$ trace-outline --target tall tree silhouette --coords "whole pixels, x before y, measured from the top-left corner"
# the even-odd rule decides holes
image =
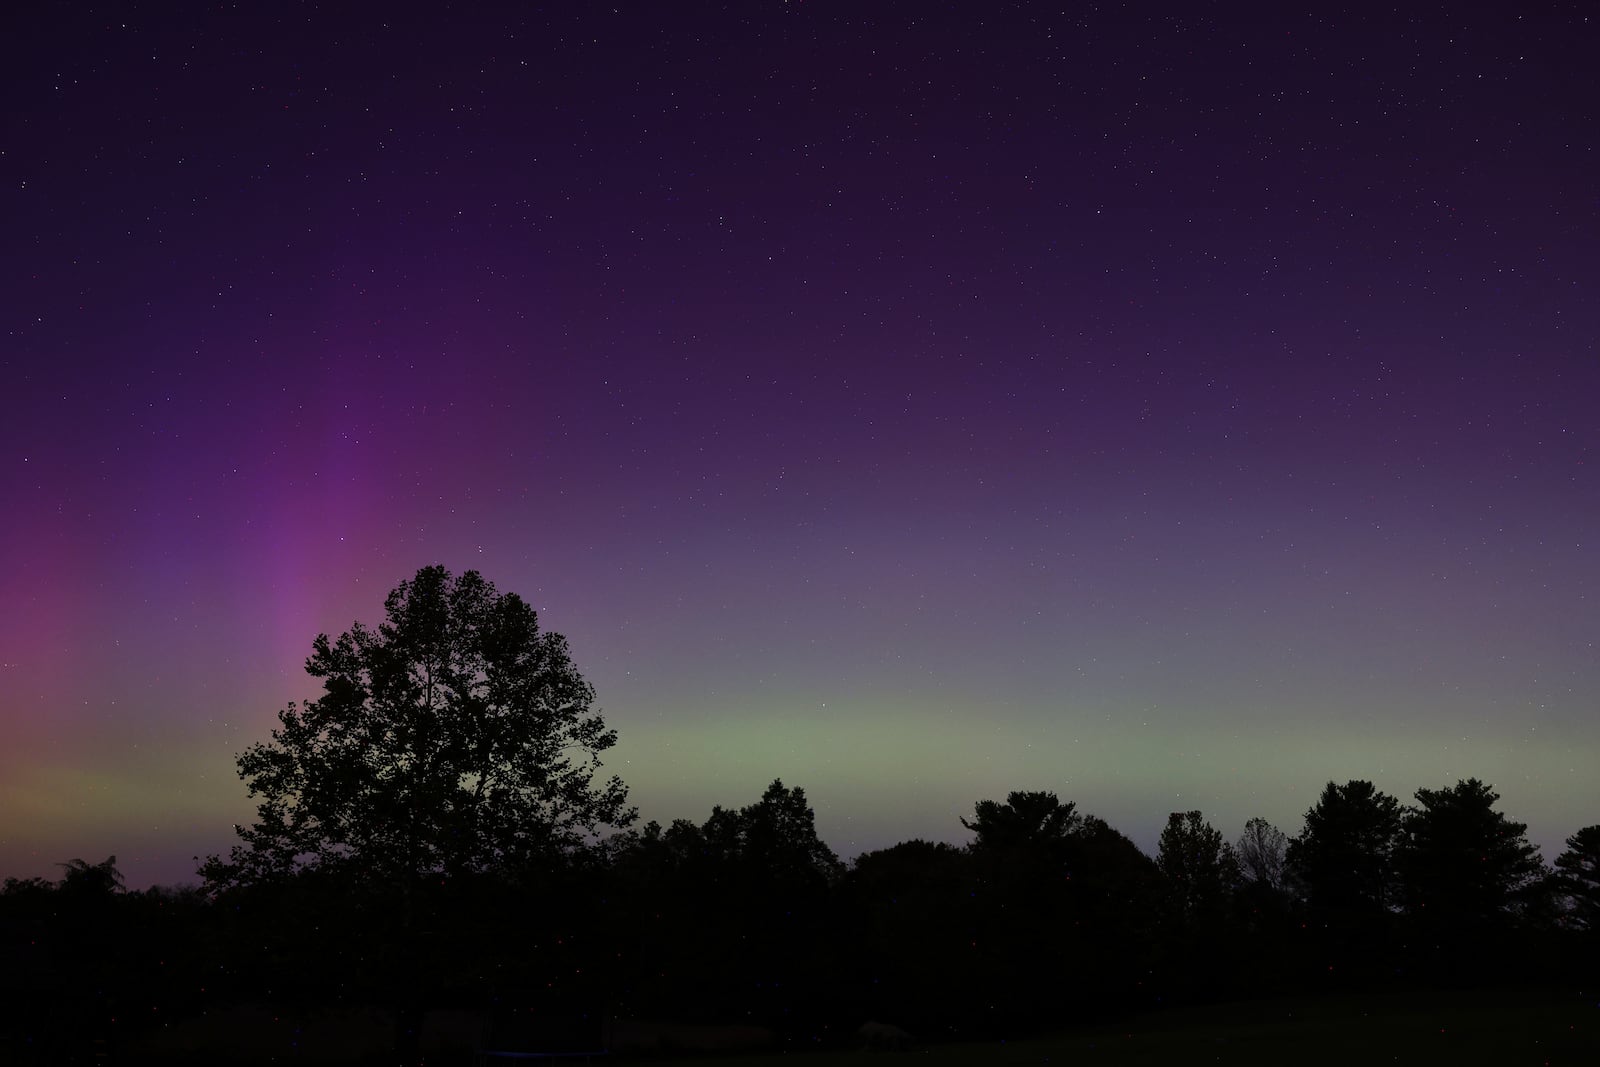
[[[664,830],[654,822],[618,841],[614,868],[626,903],[619,917],[634,958],[644,963],[632,984],[640,996],[679,1015],[704,1021],[755,1020],[778,1026],[804,1015],[804,1001],[823,992],[835,962],[826,957],[833,922],[829,889],[843,874],[843,865],[816,833],[814,813],[803,789],[774,780],[756,803],[733,809],[716,806],[702,827],[680,818]]]
[[[863,1016],[890,1019],[922,1035],[952,1026],[950,1005],[978,999],[969,962],[972,941],[973,863],[970,852],[944,843],[913,840],[857,856],[841,888],[854,956],[850,972],[856,979],[855,995]]]
[[[1238,878],[1238,865],[1231,846],[1223,840],[1221,833],[1204,820],[1202,811],[1172,812],[1158,842],[1157,866],[1167,883],[1170,897],[1181,920],[1185,922],[1206,921],[1215,922],[1222,911],[1228,892]]]
[[[808,885],[818,890],[838,880],[844,868],[829,846],[816,835],[814,814],[801,787],[785,787],[781,780],[773,780],[758,802],[736,811],[715,807],[702,832],[709,845],[766,879],[778,882],[792,890]]]
[[[1083,816],[1077,813],[1075,802],[1061,802],[1054,793],[1041,791],[1016,791],[1009,793],[1004,803],[982,799],[975,804],[974,820],[960,819],[962,825],[976,835],[971,847],[976,853],[1048,850],[1067,840],[1082,824]]]
[[[1453,925],[1476,925],[1505,916],[1519,896],[1536,884],[1545,873],[1536,848],[1525,839],[1526,824],[1511,821],[1493,807],[1500,797],[1486,784],[1473,777],[1441,790],[1419,789],[1415,795],[1419,806],[1404,814],[1398,857],[1406,888],[1406,902],[1412,914]]]
[[[104,898],[122,892],[124,888],[124,879],[116,865],[116,856],[112,855],[100,863],[91,864],[77,857],[59,865],[65,873],[58,888],[68,897],[91,898]]]
[[[620,779],[596,783],[600,755],[617,740],[592,708],[593,690],[573,666],[563,636],[540,630],[535,611],[515,594],[502,595],[474,570],[453,578],[443,567],[426,567],[388,594],[385,621],[374,630],[358,623],[336,640],[319,634],[305,668],[325,689],[321,698],[282,711],[270,742],[253,744],[238,759],[239,773],[259,802],[255,825],[237,830],[243,841],[225,861],[212,856],[201,870],[211,884],[232,884],[314,867],[350,866],[381,879],[413,880],[423,875],[505,869],[576,846],[603,827],[624,825],[634,818]]]
[[[1247,821],[1245,828],[1235,847],[1241,877],[1251,883],[1264,889],[1278,891],[1285,888],[1288,839],[1284,833],[1262,817],[1253,817]]]
[[[1315,806],[1307,811],[1303,832],[1289,843],[1288,861],[1305,888],[1310,904],[1322,910],[1359,914],[1379,914],[1395,901],[1396,881],[1393,860],[1401,825],[1402,807],[1396,799],[1376,789],[1370,781],[1352,780],[1341,786],[1329,781]]]
[[[1581,829],[1567,839],[1564,850],[1555,861],[1557,890],[1566,898],[1566,913],[1572,926],[1600,935],[1600,825],[1591,825]]]
[[[460,889],[488,875],[551,874],[604,828],[625,826],[635,817],[620,779],[597,781],[601,756],[617,739],[593,707],[593,690],[573,666],[564,637],[540,629],[535,611],[515,594],[501,594],[474,570],[457,577],[434,565],[397,586],[385,600],[386,619],[374,630],[358,623],[335,640],[319,634],[305,668],[324,688],[320,698],[284,709],[269,742],[254,744],[238,757],[239,774],[258,803],[255,824],[236,828],[242,841],[225,860],[212,855],[200,870],[213,891],[270,889],[255,908],[265,967],[282,975],[323,976],[311,931],[324,927],[353,944],[336,979],[369,982],[396,1005],[396,1049],[401,1061],[416,1061],[422,1007],[443,988],[467,980],[483,970],[467,957],[466,944],[494,944],[469,928],[477,913],[456,901]],[[516,952],[524,960],[534,953],[530,942]],[[539,956],[553,964],[553,949]]]
[[[976,836],[969,847],[976,886],[970,900],[972,934],[964,968],[980,994],[974,1006],[984,1009],[967,1019],[971,1025],[990,1027],[1027,1019],[1063,1018],[1122,995],[1149,967],[1148,919],[1158,897],[1159,877],[1152,862],[1126,838],[1095,816],[1078,813],[1075,804],[1046,791],[1015,791],[1002,802],[979,800],[971,820],[960,820]]]

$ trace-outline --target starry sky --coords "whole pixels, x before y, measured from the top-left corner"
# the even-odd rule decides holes
[[[1168,811],[1201,808],[1230,839],[1256,814],[1293,833],[1325,781],[1367,777],[1396,796],[1478,775],[1552,858],[1567,835],[1600,819],[1597,182],[1596,22],[1581,3],[1355,14],[1155,4],[749,3],[507,5],[22,5],[3,16],[0,223],[0,875],[59,875],[55,862],[116,854],[130,885],[181,882],[252,813],[232,757],[318,688],[302,671],[314,635],[380,619],[385,592],[426,564],[478,570],[566,636],[620,742],[607,756],[647,819],[693,818],[752,802],[775,776],[808,790],[822,835],[845,857],[912,837],[965,841],[958,816],[1013,789],[1054,789],[1151,848]]]

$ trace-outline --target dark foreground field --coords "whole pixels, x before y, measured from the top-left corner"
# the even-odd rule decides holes
[[[1277,999],[1174,1009],[1009,1041],[963,1042],[916,1040],[904,1051],[870,1050],[842,1035],[814,1050],[793,1046],[760,1054],[711,1056],[615,1055],[610,1061],[656,1063],[666,1067],[825,1067],[903,1062],[936,1065],[1064,1064],[1073,1067],[1182,1064],[1303,1065],[1431,1064],[1493,1067],[1600,1066],[1600,988],[1540,990],[1374,993]],[[337,1027],[311,1021],[302,1026],[249,1008],[214,1014],[121,1046],[114,1060],[151,1067],[197,1067],[201,1064],[302,1064],[308,1067],[351,1067],[392,1063],[392,1017],[373,1010],[346,1017]],[[475,1061],[472,1040],[444,1048],[435,1040],[426,1062],[465,1065]],[[68,1062],[72,1059],[37,1055],[16,1062]]]
[[[1503,1067],[1600,1064],[1600,989],[1591,990],[1437,993],[1287,999],[1177,1010],[1131,1019],[1116,1027],[1095,1027],[1011,1042],[928,1044],[902,1054],[855,1051],[674,1060],[681,1067],[793,1067],[798,1062],[817,1066],[904,1061],[943,1065],[1063,1064],[1077,1067],[1206,1063],[1284,1067],[1303,1065],[1429,1064]]]

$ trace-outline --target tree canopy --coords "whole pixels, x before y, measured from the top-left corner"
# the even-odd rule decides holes
[[[1074,802],[1062,802],[1054,793],[1042,791],[1015,791],[1008,794],[1004,803],[986,799],[976,802],[973,821],[961,819],[962,826],[976,834],[971,847],[976,851],[1000,851],[1047,848],[1061,843],[1077,831],[1083,822]]]
[[[1376,789],[1370,781],[1352,780],[1341,786],[1329,781],[1316,804],[1306,812],[1303,832],[1289,843],[1288,862],[1305,887],[1312,906],[1347,912],[1382,911],[1392,903],[1396,881],[1393,865],[1394,852],[1401,828],[1402,807],[1395,798]]]
[[[662,834],[655,823],[648,825],[639,843],[648,846],[658,839],[689,862],[706,864],[738,879],[781,884],[792,889],[822,889],[842,876],[843,866],[830,847],[816,835],[814,812],[802,787],[785,787],[781,780],[774,780],[756,803],[735,810],[716,805],[702,827],[680,818]]]
[[[1222,834],[1210,825],[1199,810],[1171,813],[1158,842],[1157,866],[1167,883],[1172,900],[1181,918],[1190,921],[1213,914],[1219,910],[1226,893],[1238,879],[1236,858],[1230,845],[1224,841]]]
[[[454,578],[444,567],[426,567],[388,594],[385,620],[375,630],[357,623],[335,640],[319,634],[305,669],[322,683],[323,696],[282,710],[270,741],[251,745],[236,761],[251,796],[260,798],[255,825],[236,828],[242,841],[226,861],[211,856],[201,872],[215,886],[247,882],[304,869],[350,866],[383,879],[507,869],[581,845],[604,828],[627,825],[634,816],[619,778],[596,782],[601,754],[617,741],[593,706],[594,691],[573,666],[565,637],[540,629],[535,611],[515,594],[501,594],[475,570]]]
[[[1405,813],[1398,857],[1407,890],[1407,903],[1413,912],[1439,920],[1478,923],[1503,915],[1516,899],[1545,875],[1535,847],[1525,838],[1526,824],[1512,821],[1493,808],[1500,796],[1480,780],[1471,777],[1445,789],[1417,789],[1418,806]]]
[[[1568,914],[1572,923],[1579,928],[1600,933],[1600,825],[1590,825],[1581,829],[1566,839],[1564,850],[1555,862],[1557,887],[1566,898]]]
[[[84,897],[104,898],[123,891],[125,887],[124,879],[116,865],[116,856],[112,855],[102,862],[92,864],[78,857],[58,865],[65,871],[59,887],[65,892]]]
[[[1288,839],[1284,833],[1264,818],[1254,817],[1247,821],[1243,833],[1234,846],[1241,877],[1251,883],[1273,891],[1281,890],[1285,887],[1286,871],[1286,858]]]

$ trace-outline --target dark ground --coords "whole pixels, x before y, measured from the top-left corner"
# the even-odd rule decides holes
[[[1074,1067],[1177,1064],[1292,1065],[1432,1064],[1495,1067],[1600,1064],[1600,989],[1412,993],[1272,1000],[1180,1009],[1126,1020],[1118,1026],[1098,1026],[1012,1042],[957,1043],[919,1047],[901,1055],[856,1050],[801,1056],[791,1054],[675,1060],[680,1066],[759,1067],[800,1061],[817,1067],[900,1059],[943,1065],[1067,1064]]]

